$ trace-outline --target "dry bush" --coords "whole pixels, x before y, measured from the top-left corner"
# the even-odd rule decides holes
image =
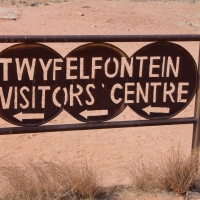
[[[159,190],[172,191],[181,194],[185,194],[198,178],[197,167],[198,169],[198,162],[196,162],[198,157],[199,150],[194,151],[190,156],[184,155],[179,147],[177,150],[173,149],[170,151],[168,155],[163,158],[162,157],[160,162],[148,161],[141,158],[136,159],[134,163],[129,168],[129,174],[132,181],[132,185],[137,191],[152,192],[161,191]]]
[[[99,185],[99,183],[97,179],[97,173],[92,170],[86,165],[81,167],[75,166],[70,167],[68,172],[71,186],[73,186],[73,193],[77,195],[75,196],[79,198],[87,198],[85,197],[92,199],[96,196],[97,196],[102,192],[100,187],[98,187]]]
[[[0,0],[0,6],[2,3],[2,5],[6,4],[7,5],[18,5],[33,6],[44,5],[48,5],[50,3],[58,3],[70,1],[71,0]]]
[[[180,194],[186,193],[193,184],[198,177],[198,173],[197,171],[198,167],[198,163],[199,149],[193,151],[191,155],[189,156],[184,155],[182,151],[181,151],[179,147],[176,151],[174,149],[170,151],[169,156],[168,156],[164,159],[162,164],[161,167],[162,176],[160,181],[163,186],[163,189],[169,191],[171,190],[176,192]]]
[[[158,185],[158,180],[159,176],[158,174],[159,172],[157,164],[154,163],[150,161],[145,160],[142,158],[138,158],[130,165],[132,166],[128,167],[128,173],[131,179],[133,187],[138,191],[149,192],[155,191],[159,188]]]
[[[92,199],[101,193],[100,180],[96,170],[91,168],[86,165],[64,164],[60,164],[60,165],[49,162],[45,162],[38,164],[31,162],[23,166],[23,167],[8,163],[1,164],[0,167],[1,190],[6,194],[0,199],[5,200],[57,200],[62,200],[87,198]]]

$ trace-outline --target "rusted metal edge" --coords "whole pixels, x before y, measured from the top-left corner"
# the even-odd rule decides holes
[[[199,44],[199,49],[198,66],[198,78],[197,82],[198,84],[196,94],[195,106],[194,115],[197,120],[197,122],[198,123],[194,124],[193,129],[192,146],[192,150],[194,150],[194,149],[199,147],[200,145],[200,100],[199,102],[200,96],[200,42]]]
[[[48,43],[55,42],[141,42],[162,41],[200,41],[200,34],[188,34],[164,35],[160,35],[156,34],[158,35],[0,35],[0,43],[20,43],[24,42],[29,43],[39,42],[43,43],[48,42]]]
[[[195,124],[197,123],[197,119],[193,117],[189,118],[180,118],[166,119],[146,120],[126,121],[103,122],[99,123],[85,123],[73,124],[53,125],[48,125],[29,127],[15,127],[1,128],[0,131],[0,135],[16,134],[31,133],[47,132],[66,131],[89,130],[92,129],[99,129],[120,128],[132,127],[151,126],[167,125],[184,124]]]

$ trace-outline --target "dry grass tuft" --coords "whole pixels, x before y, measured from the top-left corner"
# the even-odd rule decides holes
[[[116,196],[117,193],[130,188],[120,187],[113,187],[107,188],[101,186],[100,173],[95,169],[90,167],[86,164],[81,164],[79,165],[71,163],[66,163],[54,164],[56,163],[42,161],[38,163],[31,162],[27,163],[21,163],[21,166],[2,161],[0,163],[0,190],[1,195],[0,199],[5,200],[59,200],[98,199],[108,199]],[[138,158],[131,166],[129,172],[132,182],[132,187],[137,191],[141,191],[151,193],[161,191],[172,191],[181,194],[186,193],[195,182],[198,177],[197,169],[198,165],[197,161],[199,150],[194,151],[191,156],[185,156],[179,148],[177,150],[173,149],[159,162],[147,161],[142,158]]]
[[[182,151],[179,149],[175,150],[171,150],[168,157],[166,157],[161,166],[162,177],[161,182],[163,186],[164,189],[168,191],[174,191],[180,194],[186,193],[189,189],[195,182],[198,177],[197,168],[198,170],[198,164],[197,160],[199,155],[199,149],[195,151],[189,156],[184,155]]]
[[[159,188],[158,185],[158,180],[157,180],[159,176],[158,173],[158,165],[150,161],[145,160],[142,158],[136,158],[134,164],[133,162],[129,168],[128,166],[128,172],[133,186],[136,191],[149,192],[155,191]]]
[[[7,163],[1,164],[0,169],[1,189],[6,194],[0,199],[5,200],[57,200],[79,199],[86,198],[93,199],[101,193],[100,182],[99,177],[96,170],[92,169],[87,165],[63,164],[58,165],[50,162],[45,162],[38,164],[32,162],[22,167],[13,164]]]
[[[177,150],[173,149],[169,153],[169,155],[162,158],[160,162],[147,161],[142,158],[138,158],[132,165],[129,169],[129,173],[134,189],[138,191],[151,192],[156,192],[162,190],[175,192],[179,194],[183,194],[187,192],[194,184],[198,177],[197,168],[199,164],[195,161],[198,157],[199,150],[194,151],[190,156],[185,156],[181,151],[179,147]]]

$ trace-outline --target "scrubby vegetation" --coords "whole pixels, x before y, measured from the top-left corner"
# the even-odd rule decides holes
[[[34,163],[32,162],[27,163],[22,166],[15,165],[10,163],[4,162],[5,163],[0,165],[1,191],[3,191],[4,195],[1,199],[8,200],[44,200],[79,199],[86,198],[92,199],[100,194],[101,194],[100,180],[99,177],[100,177],[94,169],[90,168],[86,165],[77,165],[70,163],[55,164],[51,162]]]
[[[88,164],[83,164],[79,165],[71,163],[64,163],[56,164],[52,162],[47,162],[43,161],[39,163],[30,162],[26,163],[22,163],[19,165],[2,161],[0,163],[0,192],[1,190],[0,198],[3,200],[67,200],[90,199],[90,200],[97,199],[109,199],[109,195],[112,195],[113,193],[120,192],[127,189],[133,192],[143,192],[154,193],[164,191],[178,193],[184,195],[194,184],[198,177],[197,169],[198,165],[197,160],[199,151],[195,151],[189,156],[185,156],[180,149],[176,150],[172,149],[167,156],[163,156],[160,162],[146,161],[142,158],[135,159],[133,164],[131,164],[126,168],[131,179],[131,185],[127,186],[106,187],[102,187],[102,175],[99,169],[89,167]]]
[[[184,194],[193,186],[195,182],[198,178],[198,172],[197,174],[198,164],[197,159],[199,155],[199,150],[194,151],[190,156],[185,156],[179,148],[176,150],[170,150],[168,155],[163,156],[160,161],[161,162],[157,162],[150,160],[136,159],[134,163],[129,167],[129,174],[131,178],[133,187],[137,190],[148,192],[152,192],[164,190],[167,191],[172,191],[180,194]]]

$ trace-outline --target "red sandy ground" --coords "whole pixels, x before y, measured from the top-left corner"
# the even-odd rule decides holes
[[[104,35],[165,34],[199,34],[200,30],[200,2],[195,4],[165,1],[147,2],[111,1],[101,0],[77,0],[69,2],[45,6],[31,7],[25,7],[21,6],[8,8],[17,10],[21,12],[20,18],[16,20],[0,20],[0,35],[75,35],[100,34]],[[0,137],[0,157],[19,162],[29,159],[36,161],[40,158],[56,162],[68,160],[76,162],[86,161],[91,165],[98,166],[104,172],[104,185],[127,184],[131,182],[124,173],[124,169],[136,156],[141,155],[157,160],[162,156],[167,153],[170,148],[180,145],[185,153],[189,154],[191,149],[192,135],[192,125],[174,125],[172,126],[146,127],[105,130],[76,131],[47,133],[13,135],[3,136]],[[51,47],[63,56],[81,44],[73,43],[61,43],[56,44],[45,44]],[[146,43],[113,43],[124,51],[130,56]],[[77,121],[64,111],[56,118],[47,124],[77,123]],[[137,120],[141,118],[127,107],[115,120]],[[180,44],[188,50],[193,56],[197,63],[198,53],[198,42],[184,42]],[[193,116],[194,104],[194,100],[190,105],[176,117],[189,117]],[[155,197],[141,196],[141,199],[178,199],[178,196],[165,196]],[[0,120],[0,126],[5,127],[12,126],[3,120]],[[0,51],[11,45],[12,44],[0,44]],[[130,196],[126,199],[138,199],[139,197]]]

